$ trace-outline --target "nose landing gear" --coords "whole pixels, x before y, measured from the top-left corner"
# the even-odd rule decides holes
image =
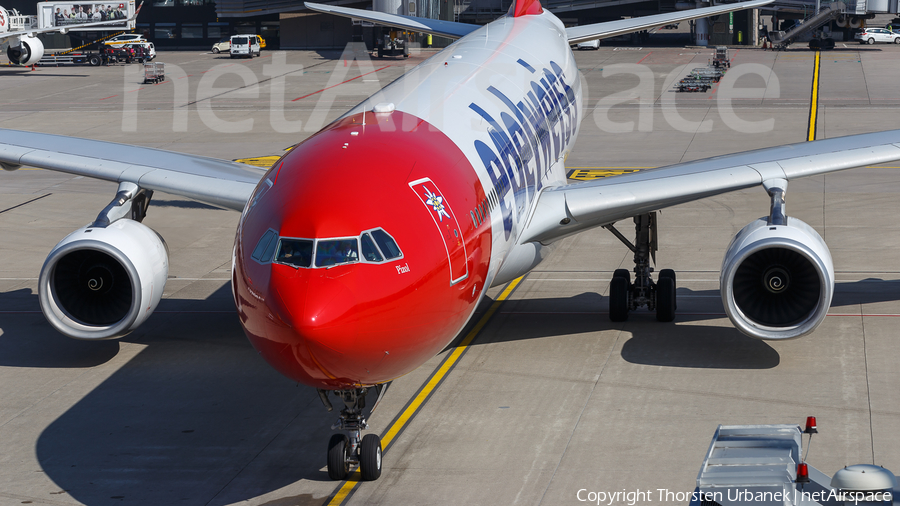
[[[361,438],[361,431],[369,428],[364,413],[366,395],[373,391],[378,396],[367,416],[371,416],[385,393],[390,383],[368,387],[364,387],[351,390],[339,390],[334,392],[343,402],[345,406],[342,410],[339,419],[332,426],[332,430],[347,431],[347,434],[334,434],[329,440],[327,454],[327,466],[329,477],[334,480],[343,480],[348,476],[351,466],[358,465],[363,481],[373,481],[380,477],[382,469],[382,449],[380,437],[375,434],[368,434]],[[329,411],[333,409],[326,390],[317,390],[323,403]]]

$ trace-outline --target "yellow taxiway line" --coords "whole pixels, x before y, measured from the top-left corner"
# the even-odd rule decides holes
[[[522,280],[524,276],[511,281],[492,304],[488,310],[454,350],[449,355],[432,375],[418,393],[413,400],[391,426],[381,439],[382,448],[386,451],[390,445],[417,413],[431,394],[451,370],[487,323]],[[361,481],[360,470],[357,468],[329,501],[327,506],[337,506],[342,504]]]

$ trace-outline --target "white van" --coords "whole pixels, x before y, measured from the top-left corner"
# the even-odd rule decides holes
[[[239,35],[233,35],[230,40],[230,54],[231,58],[240,57],[245,56],[251,58],[254,56],[260,56],[260,45],[257,36],[253,34],[241,34]]]

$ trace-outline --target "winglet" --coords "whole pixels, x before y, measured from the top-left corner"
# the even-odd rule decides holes
[[[543,13],[543,9],[540,0],[514,0],[510,7],[508,14],[513,17],[517,17],[525,15],[537,15]]]

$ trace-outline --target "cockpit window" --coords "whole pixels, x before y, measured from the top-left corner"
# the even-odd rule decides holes
[[[272,260],[272,256],[277,245],[278,241],[276,239],[277,235],[276,231],[269,229],[262,237],[256,246],[251,256],[255,260],[261,263],[267,263]]]
[[[402,256],[401,252],[395,241],[384,230],[376,229],[371,232],[379,248],[387,259],[393,259]]]
[[[293,239],[282,238],[280,241],[276,261],[280,263],[291,265],[298,267],[310,267],[312,259],[313,244],[313,240]]]
[[[350,239],[326,240],[319,240],[317,243],[315,263],[316,267],[323,267],[359,261],[358,247],[357,238]]]
[[[363,233],[360,238],[362,253],[366,261],[375,262],[379,262],[383,261],[383,257],[382,257],[368,233]]]
[[[253,251],[251,257],[262,264],[272,262],[306,268],[327,268],[333,266],[358,262],[379,263],[403,257],[403,255],[394,239],[381,228],[363,231],[358,237],[321,239],[280,238],[274,230],[267,231],[259,241]]]

